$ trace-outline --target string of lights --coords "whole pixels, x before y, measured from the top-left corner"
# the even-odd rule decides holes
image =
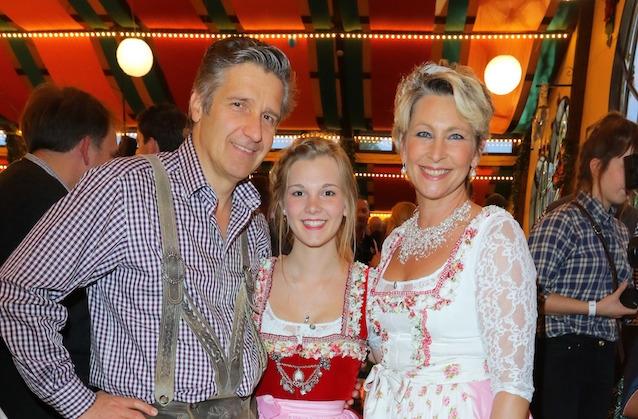
[[[325,32],[305,33],[301,32],[291,33],[231,33],[193,32],[155,31],[0,31],[0,38],[92,38],[111,38],[115,37],[130,38],[165,38],[188,39],[222,39],[230,37],[247,36],[264,39],[363,39],[414,40],[490,40],[498,41],[507,40],[525,40],[552,39],[556,40],[567,39],[570,35],[566,32],[554,32],[494,33],[372,33]]]
[[[404,179],[404,176],[402,174],[390,173],[378,173],[360,172],[356,172],[354,176],[361,178],[387,179]],[[505,176],[483,175],[478,175],[473,178],[474,181],[506,181],[510,182],[514,180],[514,176]]]

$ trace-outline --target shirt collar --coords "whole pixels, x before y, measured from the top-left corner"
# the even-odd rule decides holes
[[[70,189],[66,184],[57,174],[45,161],[30,153],[28,153],[23,157],[37,165],[50,175],[60,182],[69,193]]]
[[[205,177],[191,137],[189,136],[180,147],[177,152],[179,159],[179,167],[182,173],[184,192],[187,196],[191,196],[200,190],[205,188],[211,191],[215,200],[217,199],[215,191],[208,183]],[[261,203],[260,194],[250,181],[245,180],[238,183],[233,193],[233,206],[237,203],[246,207],[251,210],[257,209]]]
[[[607,223],[611,221],[615,212],[615,208],[612,205],[607,211],[601,202],[593,197],[592,195],[584,191],[580,191],[575,199],[593,216],[594,220],[600,223]]]

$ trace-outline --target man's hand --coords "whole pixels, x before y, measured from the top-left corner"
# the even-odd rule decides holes
[[[80,419],[122,418],[131,419],[144,419],[145,415],[152,416],[156,416],[158,412],[156,408],[138,399],[111,395],[103,391],[96,392],[96,399],[94,403],[84,414],[80,416]]]
[[[619,318],[625,316],[635,315],[637,313],[638,309],[631,309],[624,306],[619,299],[623,291],[627,288],[628,284],[627,282],[622,282],[619,286],[617,290],[597,302],[596,309],[596,315],[613,318]]]

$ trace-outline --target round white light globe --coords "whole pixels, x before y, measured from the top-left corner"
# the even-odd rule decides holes
[[[486,86],[491,92],[497,95],[505,95],[510,93],[519,85],[522,74],[522,69],[520,63],[514,56],[508,55],[500,55],[493,58],[487,65],[484,72],[484,78]]]
[[[122,70],[129,76],[137,77],[141,77],[147,74],[153,66],[153,55],[150,47],[144,40],[136,38],[125,38],[118,46],[116,52],[117,61]]]

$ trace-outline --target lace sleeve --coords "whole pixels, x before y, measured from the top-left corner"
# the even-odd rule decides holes
[[[477,293],[478,321],[483,343],[486,349],[493,393],[503,391],[520,396],[531,402],[533,391],[532,375],[534,352],[534,339],[537,314],[536,303],[535,268],[524,235],[516,221],[507,213],[496,213],[488,224],[478,257],[479,263],[477,269]]]

